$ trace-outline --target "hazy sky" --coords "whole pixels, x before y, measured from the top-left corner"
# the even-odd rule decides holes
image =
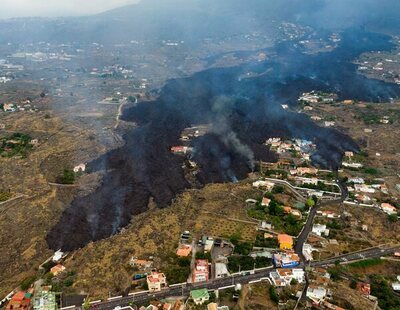
[[[0,19],[14,17],[37,16],[51,16],[82,15],[98,13],[104,11],[127,4],[139,2],[139,0],[0,0]]]

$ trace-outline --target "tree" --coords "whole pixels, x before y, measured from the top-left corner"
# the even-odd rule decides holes
[[[274,286],[270,286],[269,289],[269,294],[272,301],[276,303],[279,303],[279,296]]]
[[[309,197],[306,202],[306,206],[310,208],[314,207],[315,206],[315,202],[313,198],[311,197]]]
[[[285,189],[284,186],[280,185],[275,185],[272,190],[272,193],[276,194],[281,193],[283,193]]]
[[[34,282],[36,280],[35,276],[30,276],[32,277],[29,277],[25,279],[21,282],[21,286],[20,284],[22,290],[27,290]]]
[[[64,169],[63,173],[62,175],[58,177],[57,182],[61,184],[73,184],[75,180],[75,173],[73,170],[69,169]]]
[[[391,222],[397,222],[398,218],[397,212],[396,214],[392,214],[388,215],[388,220]]]

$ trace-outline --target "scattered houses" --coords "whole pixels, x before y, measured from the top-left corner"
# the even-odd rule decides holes
[[[318,210],[317,213],[317,215],[328,218],[332,219],[336,219],[341,217],[340,214],[335,213],[337,212],[326,210]]]

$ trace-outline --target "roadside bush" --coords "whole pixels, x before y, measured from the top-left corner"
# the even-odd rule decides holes
[[[30,288],[31,285],[35,282],[36,278],[35,276],[32,276],[27,278],[22,281],[20,286],[22,290],[26,290]]]

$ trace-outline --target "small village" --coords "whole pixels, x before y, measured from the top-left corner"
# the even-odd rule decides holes
[[[37,17],[1,17],[0,44],[0,160],[3,166],[0,181],[0,247],[4,254],[0,259],[0,310],[250,310],[255,309],[388,310],[400,308],[400,104],[399,100],[400,42],[398,23],[385,4],[356,6],[295,1],[282,7],[282,2],[210,1],[184,1],[185,5],[159,3],[137,0],[138,4],[84,13],[87,2],[69,17],[62,17],[67,11],[47,16],[48,3]]]
[[[348,212],[328,207],[340,201],[343,190],[348,190],[348,196],[342,204],[362,208],[373,208],[387,215],[392,221],[397,221],[397,208],[391,202],[383,202],[382,197],[388,196],[388,189],[382,180],[367,181],[353,173],[363,166],[357,166],[359,155],[347,150],[344,155],[343,167],[338,176],[328,170],[322,170],[312,166],[311,162],[316,146],[310,141],[297,139],[287,140],[275,137],[267,140],[264,145],[280,155],[276,163],[259,163],[258,171],[250,176],[252,188],[259,194],[244,201],[248,218],[256,222],[257,236],[253,243],[240,240],[240,235],[233,235],[228,238],[206,235],[194,237],[189,230],[182,232],[175,254],[176,268],[172,271],[164,272],[155,266],[153,257],[141,258],[131,257],[129,265],[132,270],[132,290],[127,296],[134,298],[146,292],[149,296],[179,287],[184,291],[187,286],[191,286],[189,297],[183,296],[153,301],[149,304],[140,306],[141,310],[174,309],[228,309],[240,299],[242,284],[234,282],[236,277],[254,276],[260,272],[266,272],[268,276],[259,278],[251,283],[269,286],[269,297],[278,303],[281,309],[292,309],[304,295],[309,307],[321,309],[345,309],[336,305],[334,290],[335,283],[340,277],[338,273],[342,256],[348,252],[337,252],[340,242],[338,232],[342,218],[353,217]],[[72,301],[62,298],[58,292],[72,284],[75,275],[63,265],[63,261],[69,254],[58,251],[50,259],[40,266],[43,276],[40,280],[32,279],[21,286],[21,291],[10,293],[2,303],[7,305],[6,309],[68,309],[76,306],[77,300],[86,310],[97,303],[84,295]],[[371,294],[371,284],[357,280],[353,287],[371,308],[377,305],[377,298]],[[186,129],[182,135],[182,142],[207,133],[207,126]],[[192,148],[187,145],[170,147],[172,153],[190,158]],[[211,283],[215,280],[226,281],[227,285],[212,289],[201,288],[201,284]],[[310,213],[319,203],[328,206],[315,211],[315,220],[306,228],[307,219],[311,217]],[[332,257],[335,263],[319,267],[314,264]],[[82,163],[73,168],[74,173],[86,172],[86,164]],[[392,282],[392,291],[400,291],[399,279]],[[345,189],[338,185],[338,177],[347,185]],[[296,247],[299,242],[303,242],[300,254]],[[368,231],[368,225],[362,224],[361,231]],[[395,261],[400,253],[391,255]],[[303,235],[304,229],[310,229],[307,234]],[[110,296],[109,301],[120,298]],[[133,300],[131,306],[138,307]],[[196,163],[192,162],[192,167],[196,167]]]

